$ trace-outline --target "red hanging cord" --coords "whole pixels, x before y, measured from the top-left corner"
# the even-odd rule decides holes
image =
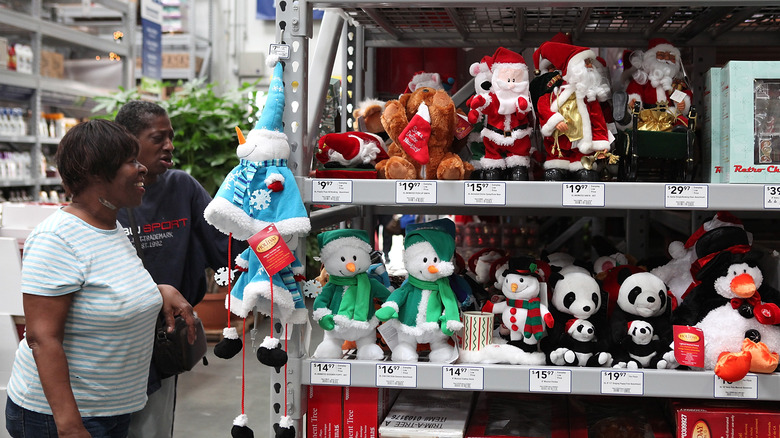
[[[274,323],[274,317],[273,313],[274,305],[274,300],[273,281],[273,277],[269,275],[270,291],[271,296],[270,315],[270,337],[274,337],[273,329]]]
[[[227,328],[231,327],[230,322],[231,324],[231,299],[230,299],[232,287],[232,233],[229,234],[228,249],[228,288],[227,299],[228,303],[227,308]]]
[[[285,362],[284,369],[284,415],[287,416],[288,405],[287,400],[288,379],[287,364]],[[288,345],[287,324],[285,324],[285,352],[289,351],[288,350]]]
[[[241,389],[241,415],[245,414],[245,356],[246,348],[242,348],[242,358]],[[242,334],[242,339],[245,339],[246,329],[246,317],[243,321]]]

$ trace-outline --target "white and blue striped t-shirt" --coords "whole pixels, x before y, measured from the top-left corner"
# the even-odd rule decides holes
[[[65,323],[64,344],[73,392],[82,416],[112,416],[138,411],[145,405],[148,376],[156,318],[161,308],[162,299],[154,281],[145,269],[120,225],[115,230],[101,230],[60,209],[37,226],[26,240],[22,268],[22,293],[45,296],[75,295]],[[42,389],[35,361],[28,343],[23,338],[17,351],[7,391],[10,398],[21,407],[37,412],[51,414],[51,410]]]

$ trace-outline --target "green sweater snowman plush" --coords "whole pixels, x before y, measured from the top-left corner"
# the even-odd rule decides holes
[[[450,336],[462,329],[457,299],[450,285],[449,277],[454,274],[455,232],[455,225],[450,219],[440,219],[420,224],[411,224],[406,227],[403,258],[408,277],[407,281],[390,295],[385,303],[375,314],[380,321],[387,321],[397,329],[397,344],[391,347],[393,361],[414,362],[418,361],[417,344],[429,343],[431,351],[429,357],[429,362],[440,363],[449,363],[457,358],[457,350],[447,342]]]
[[[340,229],[321,233],[317,236],[320,249],[320,258],[330,277],[313,303],[313,318],[325,330],[323,339],[311,357],[319,359],[333,359],[342,357],[342,345],[344,341],[354,341],[357,348],[357,360],[380,360],[383,356],[383,351],[376,343],[376,328],[380,321],[374,316],[374,299],[384,302],[390,292],[377,280],[368,276],[367,272],[371,264],[369,237],[367,232],[363,230]]]

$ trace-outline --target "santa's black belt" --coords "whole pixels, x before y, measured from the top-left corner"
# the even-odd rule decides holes
[[[487,125],[488,129],[492,131],[502,135],[505,137],[510,137],[512,136],[514,132],[523,130],[527,129],[529,125],[528,124],[524,124],[516,127],[509,131],[506,131],[499,128],[491,125]]]

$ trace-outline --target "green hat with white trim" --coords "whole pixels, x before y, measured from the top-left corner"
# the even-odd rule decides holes
[[[411,245],[422,242],[429,242],[433,247],[437,254],[442,260],[449,261],[454,257],[455,251],[455,225],[453,221],[445,218],[424,223],[407,225],[406,230],[406,235],[404,241],[404,248],[409,248]]]

